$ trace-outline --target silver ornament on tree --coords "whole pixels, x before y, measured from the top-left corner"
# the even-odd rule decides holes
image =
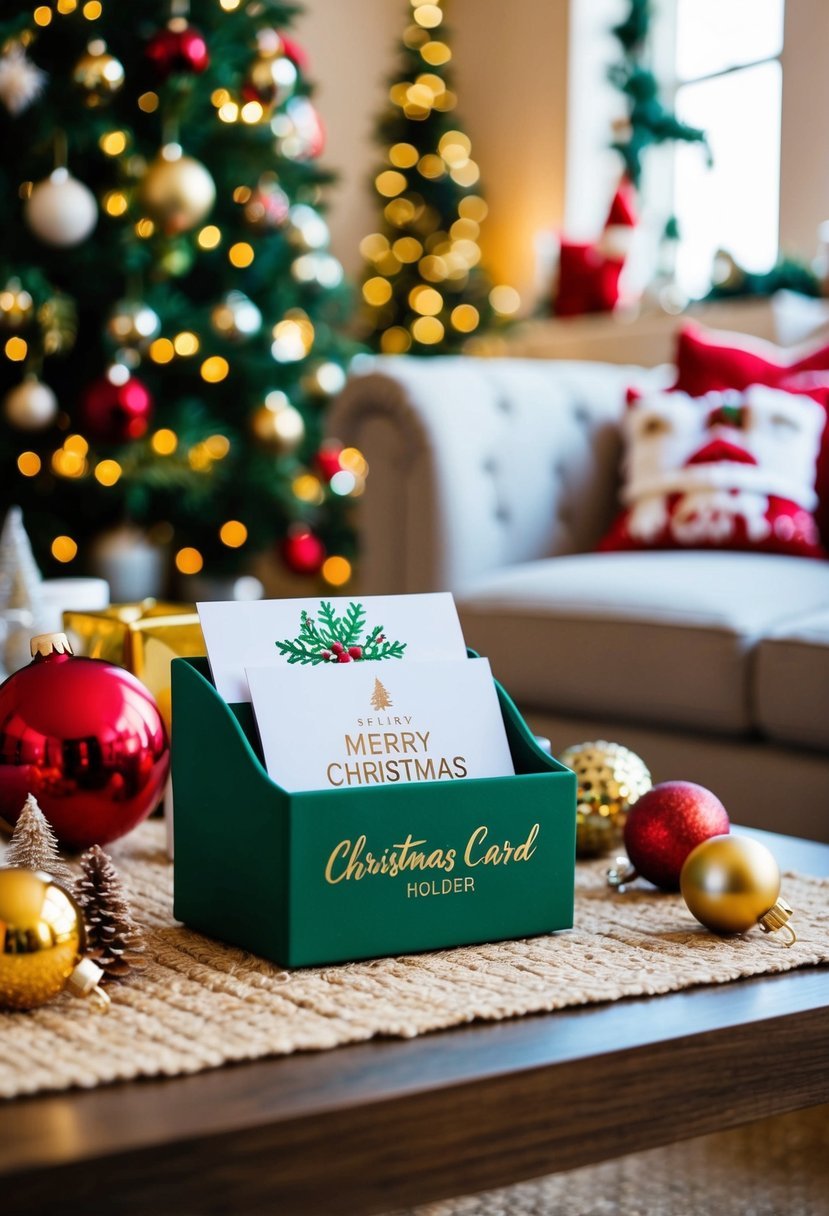
[[[47,244],[59,247],[71,247],[80,243],[90,235],[97,221],[98,210],[95,198],[87,186],[71,175],[66,167],[60,166],[54,170],[50,176],[34,186],[24,206],[24,217],[28,226],[37,238]]]
[[[58,404],[56,396],[50,387],[39,380],[36,375],[30,374],[18,385],[9,390],[3,400],[3,410],[8,423],[17,429],[28,431],[43,429],[54,421],[58,413]]]
[[[25,48],[21,42],[15,41],[8,46],[0,58],[0,100],[11,115],[15,117],[25,111],[40,95],[46,83],[47,74],[29,59]]]

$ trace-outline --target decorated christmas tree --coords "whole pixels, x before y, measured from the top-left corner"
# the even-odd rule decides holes
[[[41,566],[84,565],[95,536],[127,520],[167,547],[180,574],[234,572],[253,554],[276,546],[289,566],[338,586],[348,581],[352,548],[347,499],[360,490],[366,469],[360,453],[322,442],[324,406],[342,384],[349,346],[337,333],[350,304],[341,265],[329,252],[329,232],[320,207],[327,175],[318,164],[324,133],[313,103],[305,53],[285,32],[297,7],[272,0],[146,0],[138,6],[104,0],[4,4],[0,18],[0,136],[4,149],[0,203],[0,508],[19,502]]]
[[[472,145],[454,113],[458,98],[452,87],[451,50],[443,24],[444,15],[440,0],[412,0],[406,7],[408,21],[402,40],[399,69],[391,79],[388,103],[376,130],[384,156],[373,183],[383,218],[378,230],[364,237],[360,249],[369,266],[362,290],[367,309],[367,329],[371,343],[383,353],[445,353],[460,350],[471,334],[477,334],[493,320],[514,313],[520,302],[513,287],[493,286],[480,264],[479,230],[488,210],[479,185],[480,170],[472,155]]]

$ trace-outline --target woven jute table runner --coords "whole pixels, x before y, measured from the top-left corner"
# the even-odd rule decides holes
[[[147,968],[123,983],[109,985],[113,1005],[108,1015],[97,1014],[89,1004],[66,996],[30,1013],[0,1013],[0,1097],[150,1076],[188,1074],[232,1062],[303,1050],[322,1050],[379,1036],[410,1037],[480,1019],[491,1020],[626,997],[657,994],[829,962],[829,881],[787,874],[782,885],[785,898],[794,908],[798,942],[787,949],[781,935],[768,937],[756,930],[740,938],[720,939],[707,933],[692,919],[680,897],[632,887],[622,895],[605,887],[605,861],[577,866],[576,929],[543,937],[290,972],[237,949],[208,940],[175,922],[172,915],[172,868],[165,855],[162,825],[152,821],[111,849],[130,893],[136,917],[147,927]]]

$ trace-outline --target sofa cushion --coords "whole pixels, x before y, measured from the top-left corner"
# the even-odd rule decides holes
[[[614,717],[728,734],[746,733],[752,729],[750,652],[757,639],[776,627],[826,603],[829,596],[829,564],[801,558],[693,551],[675,552],[584,554],[513,566],[481,580],[458,600],[466,642],[490,658],[495,673],[519,704],[545,711]]]
[[[675,549],[727,549],[777,553],[792,556],[825,557],[813,512],[818,502],[815,490],[816,462],[825,420],[824,408],[810,397],[755,384],[743,391],[711,392],[696,398],[682,392],[645,392],[632,398],[621,425],[625,445],[622,499],[626,507],[600,545],[602,550]]]
[[[755,661],[755,711],[757,723],[762,731],[775,740],[829,749],[829,595],[824,608],[778,627],[758,645]]]

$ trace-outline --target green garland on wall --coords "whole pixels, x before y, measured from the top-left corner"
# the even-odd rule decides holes
[[[682,122],[661,100],[659,84],[654,74],[646,64],[646,55],[653,14],[652,0],[630,0],[629,9],[624,20],[611,29],[620,46],[622,58],[608,70],[610,82],[623,94],[627,112],[627,129],[611,144],[623,159],[626,174],[638,190],[641,181],[643,153],[648,147],[674,141],[696,143],[708,148],[705,131]]]

